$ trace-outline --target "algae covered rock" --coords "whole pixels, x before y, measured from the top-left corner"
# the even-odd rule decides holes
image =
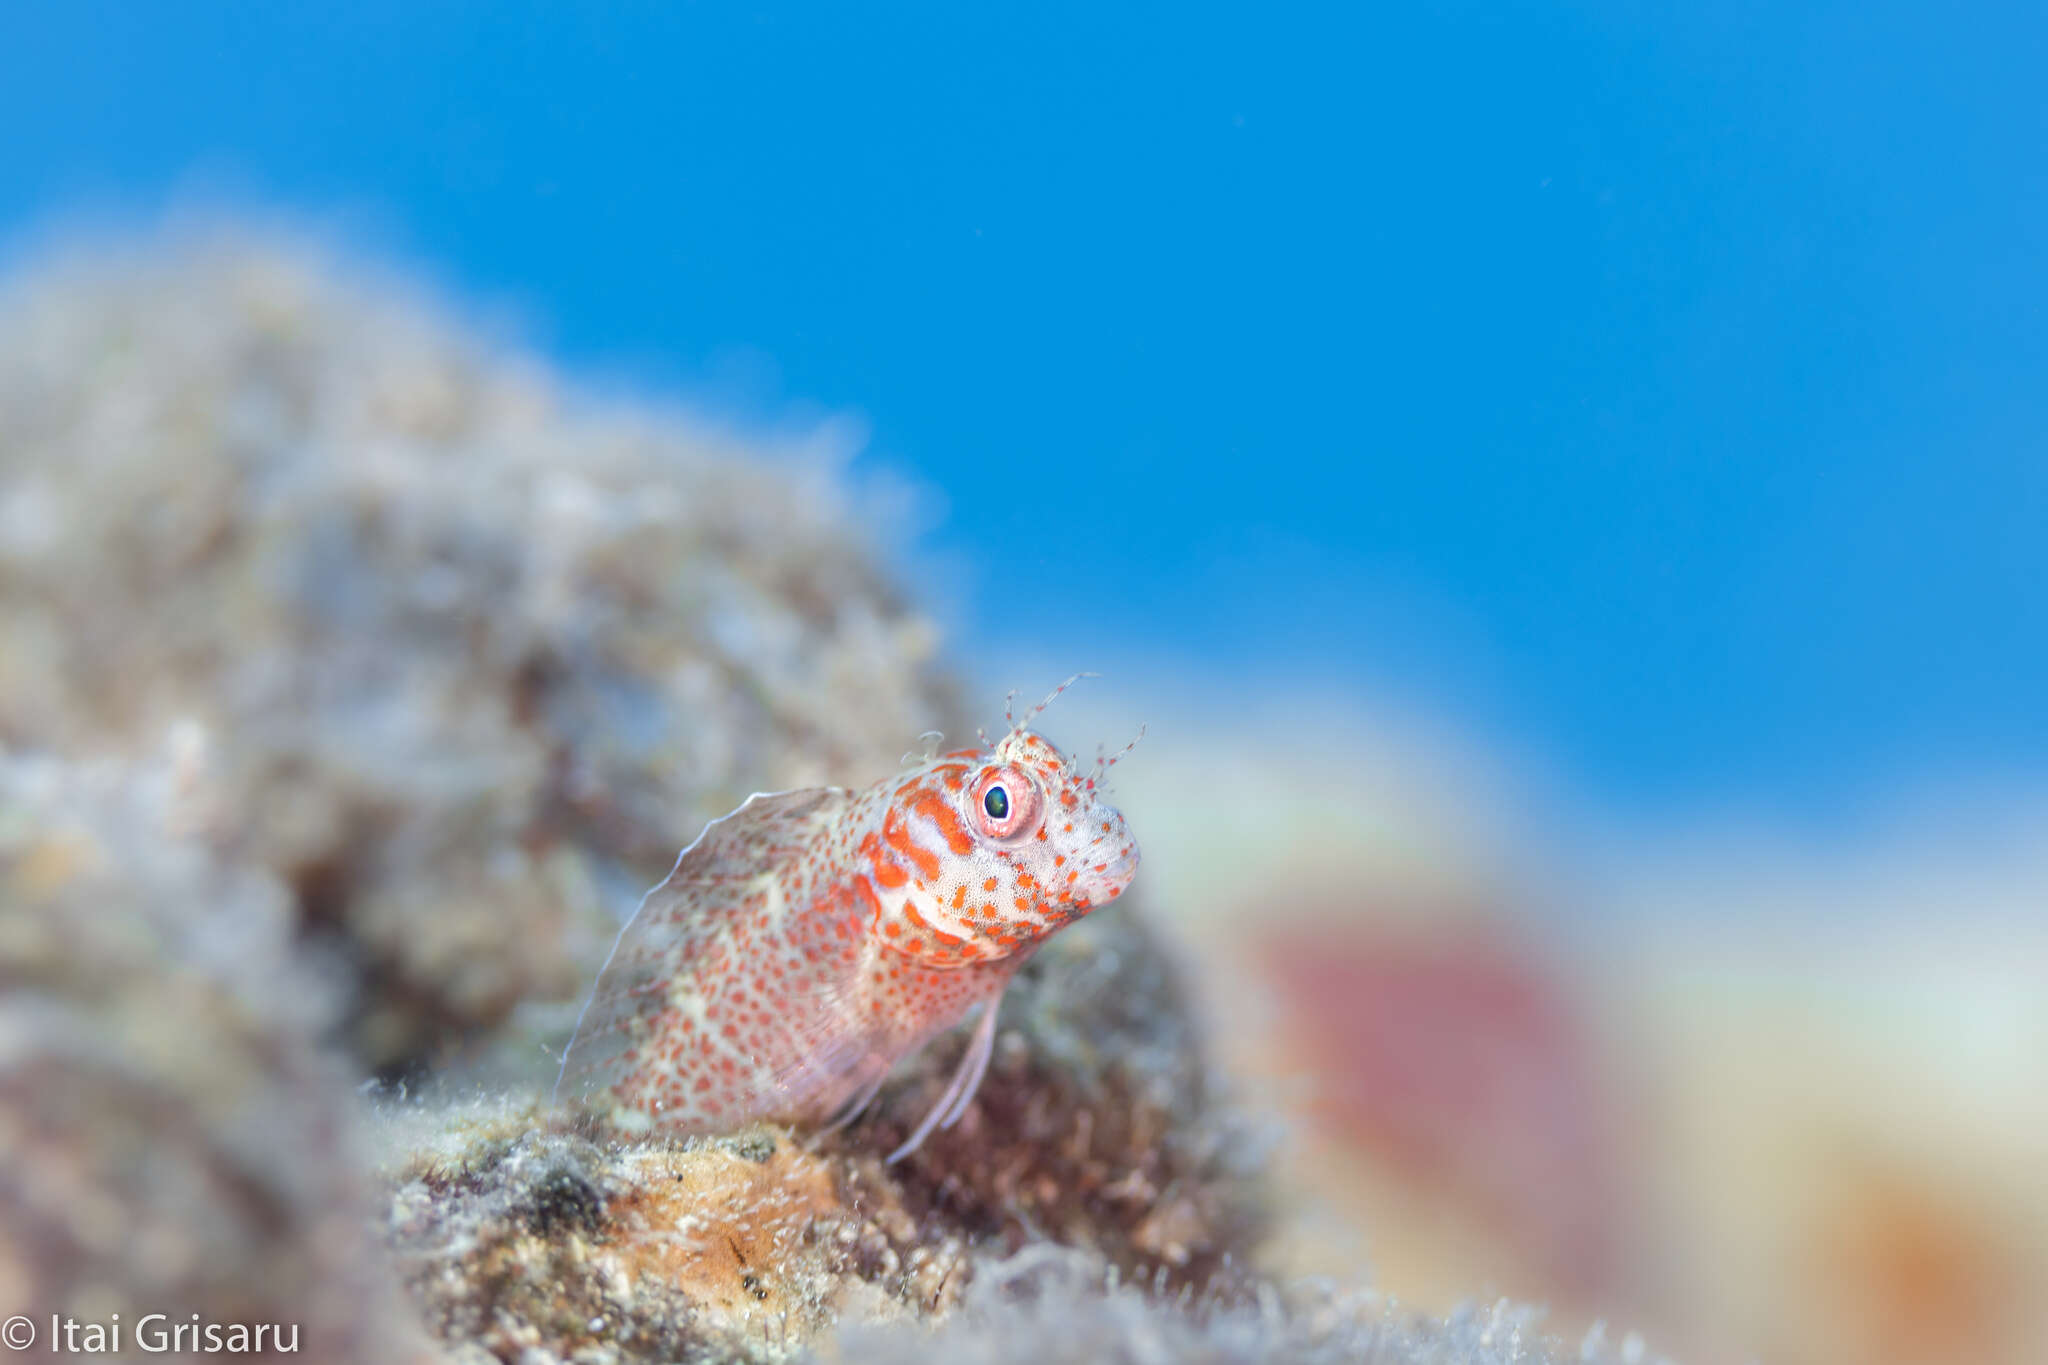
[[[125,1321],[131,1359],[147,1317],[289,1330],[296,1357],[334,1363],[427,1359],[423,1338],[375,1252],[366,1224],[373,1188],[359,1145],[349,1072],[317,1046],[328,991],[290,957],[289,893],[263,870],[237,860],[190,759],[138,768],[0,755],[0,1301],[47,1335],[52,1314],[103,1330]],[[153,1359],[201,1359],[204,1353],[149,1353]]]
[[[894,1167],[881,1160],[937,1097],[965,1037],[936,1045],[904,1069],[866,1118],[823,1140],[762,1124],[725,1139],[621,1138],[594,1123],[532,1109],[455,1127],[402,1165],[388,1231],[400,1265],[444,1342],[482,1341],[497,1351],[541,1351],[546,1359],[784,1358],[827,1339],[840,1322],[919,1321],[946,1315],[985,1265],[1032,1246],[1061,1245],[1161,1292],[1238,1293],[1262,1227],[1254,1170],[1260,1138],[1242,1117],[1215,1101],[1199,1038],[1168,960],[1134,914],[1115,906],[1052,938],[1007,992],[991,1071],[964,1120]]]
[[[1047,940],[1004,997],[995,1057],[975,1101],[956,1128],[935,1131],[917,1151],[886,1173],[919,1218],[971,1237],[986,1251],[1001,1255],[1047,1239],[1095,1253],[1126,1276],[1177,1288],[1232,1281],[1266,1230],[1256,1174],[1272,1134],[1230,1102],[1211,1070],[1203,1037],[1176,964],[1135,903],[1118,902]],[[910,1062],[900,1085],[885,1092],[871,1114],[830,1140],[825,1150],[860,1157],[893,1150],[942,1092],[958,1047],[942,1044]],[[856,1169],[879,1178],[884,1168],[863,1159]]]
[[[1507,1365],[1652,1365],[1654,1359],[1634,1337],[1612,1344],[1599,1328],[1574,1345],[1543,1333],[1541,1311],[1503,1301],[1436,1319],[1410,1313],[1372,1293],[1345,1293],[1325,1284],[1261,1285],[1245,1296],[1167,1298],[1124,1282],[1093,1257],[1045,1245],[985,1266],[950,1317],[933,1329],[894,1324],[853,1326],[818,1354],[834,1365],[898,1362],[908,1365],[1029,1365],[1070,1361],[1112,1365]]]
[[[442,1342],[479,1360],[617,1365],[638,1361],[1007,1362],[1361,1362],[1390,1365],[1643,1365],[1641,1344],[1593,1336],[1573,1347],[1544,1335],[1539,1312],[1504,1302],[1436,1321],[1368,1293],[1266,1281],[1252,1267],[1266,1229],[1257,1170],[1269,1150],[1264,1126],[1232,1107],[1214,1079],[1170,958],[1130,909],[1118,904],[1051,939],[1006,995],[995,1063],[964,1120],[894,1167],[882,1160],[942,1089],[962,1040],[939,1044],[907,1065],[863,1120],[821,1139],[762,1124],[722,1138],[631,1138],[540,1106],[466,1117],[459,1109],[422,1114],[435,1136],[401,1159],[385,1231],[397,1263]]]
[[[616,912],[662,871],[689,833],[759,788],[874,779],[924,730],[962,728],[929,623],[894,591],[863,528],[889,526],[890,508],[850,493],[829,427],[770,455],[645,404],[577,396],[513,350],[459,327],[407,284],[296,240],[222,229],[42,254],[0,288],[0,743],[70,752],[146,752],[171,725],[195,723],[213,738],[224,801],[241,816],[248,853],[290,889],[299,929],[352,983],[344,1004],[351,1044],[372,1067],[418,1064],[503,1021],[520,1001],[575,993]]]

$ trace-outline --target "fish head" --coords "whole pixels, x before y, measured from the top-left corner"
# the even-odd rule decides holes
[[[929,966],[962,965],[1016,954],[1123,893],[1138,869],[1140,852],[1122,814],[1103,798],[1100,764],[1090,771],[1073,764],[1045,737],[1020,725],[986,749],[945,754],[898,780],[885,809],[878,834],[867,844],[877,896],[876,928],[886,946]]]

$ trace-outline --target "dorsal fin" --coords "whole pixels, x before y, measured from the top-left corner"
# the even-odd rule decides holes
[[[786,878],[791,867],[843,813],[853,797],[846,789],[822,787],[756,794],[731,813],[712,822],[679,856],[669,876],[648,892],[619,935],[583,1009],[557,1078],[554,1101],[593,1098],[634,1076],[650,1060],[637,1054],[676,1007],[669,986],[705,953],[713,951],[747,901],[768,882]]]

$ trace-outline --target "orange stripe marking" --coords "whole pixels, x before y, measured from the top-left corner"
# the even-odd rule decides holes
[[[951,805],[939,793],[927,790],[920,793],[911,803],[911,809],[933,821],[953,853],[965,855],[972,852],[976,845]]]
[[[938,856],[915,842],[906,828],[897,821],[893,806],[885,815],[883,827],[884,837],[890,846],[908,858],[926,878],[935,879],[940,875],[941,865]]]

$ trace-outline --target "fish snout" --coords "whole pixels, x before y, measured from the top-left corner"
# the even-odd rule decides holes
[[[1075,889],[1093,906],[1099,906],[1119,896],[1133,880],[1140,862],[1140,853],[1120,814],[1105,808],[1103,823],[1109,826],[1090,839],[1082,862],[1083,870]]]

